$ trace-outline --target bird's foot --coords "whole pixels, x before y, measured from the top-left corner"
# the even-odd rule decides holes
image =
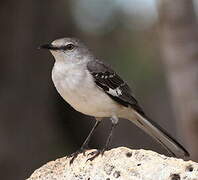
[[[72,164],[79,154],[83,153],[84,157],[85,156],[85,152],[89,149],[85,148],[80,148],[79,150],[75,152],[68,156],[69,158],[72,157],[70,161],[70,166]]]
[[[105,149],[101,149],[103,150],[97,150],[92,152],[87,155],[89,156],[90,155],[93,157],[88,158],[87,161],[92,161],[93,160],[100,155],[103,156],[103,155],[105,151]]]

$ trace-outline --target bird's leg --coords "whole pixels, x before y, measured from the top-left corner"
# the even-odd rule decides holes
[[[88,145],[90,140],[96,129],[100,123],[101,122],[101,118],[96,118],[96,122],[89,134],[86,139],[82,145],[80,149],[81,149],[83,150],[88,149]]]
[[[119,120],[116,116],[112,116],[111,118],[111,122],[112,122],[110,131],[104,147],[102,150],[98,150],[91,153],[89,154],[93,156],[87,160],[93,161],[91,160],[93,160],[99,155],[101,154],[102,156],[107,149],[108,149],[112,138],[113,132],[115,128],[118,123],[118,119]]]
[[[110,132],[106,142],[105,146],[102,151],[104,154],[104,151],[108,149],[111,141],[112,140],[112,136],[115,128],[118,123],[118,119],[119,120],[116,116],[112,116],[111,119],[111,123],[112,121]]]
[[[90,140],[96,129],[100,123],[101,122],[101,118],[96,118],[96,122],[93,127],[88,136],[87,137],[79,150],[69,156],[70,157],[72,157],[71,161],[70,159],[70,164],[72,164],[74,160],[75,160],[78,155],[78,154],[83,153],[84,156],[85,154],[86,149],[88,149],[88,144]]]

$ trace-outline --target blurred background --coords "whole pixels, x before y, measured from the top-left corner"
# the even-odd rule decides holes
[[[72,153],[78,149],[88,134],[94,123],[94,119],[77,112],[61,98],[54,87],[51,78],[51,72],[54,60],[50,52],[37,50],[38,46],[62,37],[77,37],[84,41],[94,53],[98,57],[103,59],[112,65],[129,84],[146,113],[166,130],[190,151],[192,160],[198,161],[198,49],[197,26],[198,0],[84,0],[20,0],[16,1],[10,0],[1,0],[0,13],[1,22],[0,65],[1,69],[0,74],[1,87],[0,92],[0,177],[4,180],[21,180],[29,177],[34,170],[47,162]],[[162,147],[151,138],[127,120],[122,120],[116,130],[111,147],[125,146],[136,149],[142,148],[149,149],[168,155]],[[99,148],[103,147],[111,123],[107,118],[98,129],[90,144],[90,148]]]

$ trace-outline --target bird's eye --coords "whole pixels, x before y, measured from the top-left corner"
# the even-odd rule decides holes
[[[64,49],[66,50],[70,50],[74,49],[75,46],[72,44],[67,44]]]

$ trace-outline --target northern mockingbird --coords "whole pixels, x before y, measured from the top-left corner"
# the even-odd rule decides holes
[[[63,39],[58,39],[49,44],[42,45],[41,48],[50,50],[55,59],[55,63],[52,72],[52,79],[57,90],[64,100],[70,104],[74,109],[82,113],[96,118],[96,123],[78,152],[74,153],[71,162],[76,158],[79,152],[83,152],[88,146],[89,141],[96,128],[104,117],[110,117],[112,124],[110,132],[103,150],[95,152],[89,160],[93,160],[97,156],[102,153],[107,149],[110,142],[113,130],[118,122],[119,118],[124,118],[129,120],[134,123],[159,142],[172,156],[181,157],[189,156],[189,153],[174,139],[164,130],[146,115],[134,97],[129,87],[126,82],[122,80],[120,76],[106,63],[94,57],[94,56],[90,51],[82,42],[75,38],[61,38]]]

